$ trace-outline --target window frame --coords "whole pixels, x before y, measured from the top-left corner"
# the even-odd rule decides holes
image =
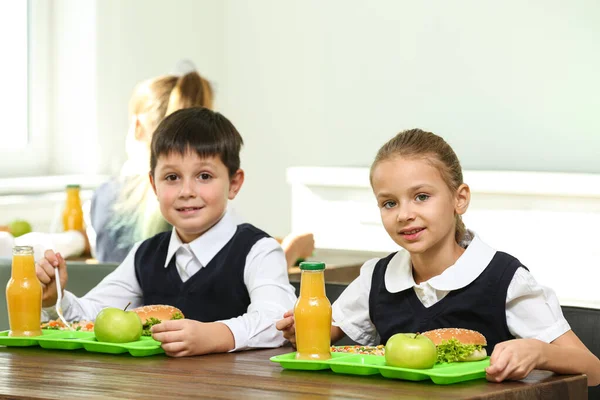
[[[7,149],[0,146],[0,178],[41,175],[46,175],[50,161],[51,126],[49,117],[51,113],[50,95],[52,90],[50,75],[52,43],[50,2],[35,0],[27,0],[27,28],[28,42],[27,117],[28,143],[24,148],[16,149]]]

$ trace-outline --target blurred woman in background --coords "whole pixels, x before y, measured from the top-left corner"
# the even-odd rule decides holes
[[[174,75],[161,76],[141,82],[135,88],[129,104],[130,125],[126,140],[127,160],[123,166],[118,178],[105,183],[96,190],[92,200],[87,232],[93,255],[101,262],[122,262],[135,243],[153,236],[158,233],[171,229],[170,225],[162,218],[156,198],[150,185],[148,174],[152,133],[163,119],[174,111],[189,107],[200,107],[213,108],[213,90],[211,84],[196,71],[192,70],[180,76]],[[297,260],[310,256],[314,249],[314,241],[312,233],[300,235],[289,235],[281,241],[289,267],[294,265]]]

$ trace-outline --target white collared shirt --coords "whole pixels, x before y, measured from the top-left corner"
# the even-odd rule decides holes
[[[246,313],[238,317],[220,321],[229,327],[235,339],[235,350],[265,347],[277,347],[286,343],[281,333],[275,329],[275,322],[281,318],[284,312],[292,308],[296,300],[294,287],[290,285],[284,251],[274,238],[263,238],[256,242],[247,255],[244,273],[244,282],[247,288],[251,302]],[[63,312],[67,320],[93,320],[102,308],[107,307],[123,308],[131,301],[130,309],[143,305],[143,295],[135,274],[134,257],[141,242],[135,245],[122,263],[93,289],[80,299],[66,290],[62,303]],[[165,265],[166,266],[175,255],[178,274],[184,282],[209,263],[213,258],[235,234],[237,225],[228,211],[219,222],[203,235],[188,244],[183,244],[174,229],[171,234]],[[43,315],[46,319],[53,314],[52,310],[46,309]]]
[[[508,288],[506,302],[506,318],[510,333],[517,338],[534,338],[549,343],[571,329],[564,317],[558,300],[553,290],[538,284],[529,271],[523,268],[518,268]],[[412,287],[424,307],[429,307],[441,300],[451,291],[465,287],[475,280],[488,265],[494,256],[496,251],[483,242],[478,236],[474,236],[467,248],[455,264],[446,269],[443,273],[417,285],[413,279],[411,262],[409,253],[404,250],[399,251],[390,261],[384,277],[386,289],[393,294]],[[339,326],[352,340],[365,345],[379,344],[380,340],[375,327],[370,319],[369,308],[369,296],[373,271],[379,259],[372,259],[363,264],[358,278],[353,281],[334,303],[332,307],[334,325]]]

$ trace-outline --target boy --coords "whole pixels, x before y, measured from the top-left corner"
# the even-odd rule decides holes
[[[244,172],[240,167],[239,154],[243,141],[235,127],[222,115],[205,108],[189,108],[175,112],[161,122],[153,135],[151,144],[150,181],[159,202],[162,215],[173,227],[173,231],[161,233],[136,245],[119,267],[81,299],[66,291],[61,305],[67,320],[94,319],[101,309],[108,306],[123,308],[131,301],[131,308],[143,305],[169,304],[181,309],[187,319],[168,321],[152,327],[153,338],[161,342],[166,354],[172,356],[187,356],[260,347],[276,347],[285,343],[282,335],[274,328],[274,321],[295,303],[294,289],[289,283],[284,253],[277,242],[262,231],[249,224],[238,225],[227,211],[227,201],[235,198],[244,181]],[[44,286],[43,307],[53,307],[57,297],[54,268],[59,267],[63,289],[67,284],[66,264],[60,255],[48,250],[36,267],[38,277]]]

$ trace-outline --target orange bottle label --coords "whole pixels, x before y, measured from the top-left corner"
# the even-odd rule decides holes
[[[8,312],[10,329],[9,336],[37,336],[42,334],[40,327],[41,321],[42,299],[42,286],[35,273],[35,265],[33,254],[27,255],[13,255],[12,266],[12,275],[6,287],[6,297]]]
[[[321,360],[331,358],[330,350],[331,340],[331,330],[332,312],[331,305],[325,294],[324,276],[323,271],[302,271],[300,295],[294,308],[294,312],[296,336],[297,359],[306,359]]]

